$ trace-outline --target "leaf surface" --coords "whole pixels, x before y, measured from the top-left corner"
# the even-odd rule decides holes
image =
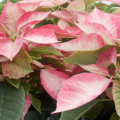
[[[57,44],[53,44],[53,48],[54,47],[57,49],[67,51],[94,51],[99,49],[104,46],[105,46],[105,45],[104,41],[101,36],[93,33],[91,34],[79,37],[70,41],[62,43]]]
[[[120,117],[116,114],[118,113],[113,113],[110,119],[111,120],[120,120]]]
[[[33,12],[29,11],[31,12],[27,12],[21,16],[17,23],[17,30],[19,30],[26,27],[31,25],[35,25],[36,23],[40,22],[48,16],[50,12],[41,12],[31,11]]]
[[[46,55],[53,55],[62,56],[62,54],[53,47],[51,46],[44,46],[42,47],[37,47],[33,48],[30,52],[29,50],[29,53],[41,54]]]
[[[20,50],[23,44],[23,37],[19,36],[14,40],[16,41],[13,42],[9,39],[10,40],[0,41],[0,54],[8,58],[12,61],[12,60],[15,56]]]
[[[111,81],[111,79],[108,79],[100,75],[93,73],[81,73],[79,74],[78,74],[62,82],[62,87],[58,95],[57,100],[57,107],[55,111],[52,113],[55,113],[69,110],[74,109],[83,105],[91,101],[100,95],[108,86]]]
[[[82,106],[75,109],[63,112],[62,113],[60,120],[77,120],[81,117],[95,105],[98,101],[97,99],[94,100]]]
[[[9,77],[11,79],[12,78],[17,79],[23,77],[27,74],[31,72],[32,72],[32,71],[29,60],[28,61],[28,56],[25,55],[27,54],[23,54],[25,53],[21,50],[15,57],[12,62],[10,61],[4,62],[2,65],[2,67],[3,75]]]
[[[51,31],[47,29],[42,29],[38,30],[40,29],[35,29],[33,30],[27,34],[24,38],[25,39],[32,42],[46,44],[55,43],[59,42],[58,41],[54,33]]]
[[[69,57],[63,58],[60,59],[67,63],[70,63],[78,65],[78,64],[82,65],[95,64],[97,60],[98,54],[93,52],[80,52],[82,53],[75,54]]]
[[[115,103],[115,108],[118,115],[120,118],[120,106],[119,108],[120,100],[119,94],[120,92],[120,82],[117,80],[115,80],[113,84],[112,92],[113,96],[113,99]]]
[[[67,9],[79,11],[84,11],[85,9],[85,5],[84,0],[76,0],[74,1],[67,6]]]
[[[21,79],[10,79],[6,77],[7,81],[11,84],[18,89],[20,84]]]
[[[7,84],[5,83],[0,83],[1,94],[0,95],[0,119],[3,120],[18,120],[18,119],[20,120],[22,116],[24,110],[25,98],[25,93],[23,88],[20,84],[20,87],[17,89],[13,87],[13,86],[8,83]]]
[[[49,69],[43,69],[43,71],[42,69],[40,73],[41,81],[45,89],[48,93],[49,94],[55,99],[57,99],[58,92],[59,92],[62,86],[62,81],[67,80],[65,79],[71,78],[69,76],[61,72],[55,70]]]

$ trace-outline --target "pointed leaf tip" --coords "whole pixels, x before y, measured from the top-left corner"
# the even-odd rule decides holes
[[[63,73],[56,70],[48,69],[43,69],[42,71],[41,69],[40,78],[41,76],[41,81],[46,91],[55,99],[57,99],[58,92],[59,92],[62,86],[62,81],[67,80],[65,79],[71,78],[69,76]]]
[[[111,79],[108,79],[100,75],[93,73],[82,73],[77,75],[76,75],[70,78],[69,79],[62,82],[62,87],[58,95],[57,100],[57,107],[56,111],[52,112],[54,113],[70,110],[76,108],[85,104],[91,101],[100,95],[107,87],[111,81]]]

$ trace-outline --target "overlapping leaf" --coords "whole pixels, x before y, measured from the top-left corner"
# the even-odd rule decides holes
[[[55,70],[49,69],[43,69],[42,71],[41,69],[40,78],[41,76],[41,81],[46,91],[55,99],[57,99],[57,96],[62,86],[62,81],[63,81],[69,78],[69,76],[61,72]]]
[[[82,106],[75,109],[63,112],[61,116],[60,120],[77,120],[81,117],[89,110],[99,101],[96,99]]]
[[[113,84],[112,93],[113,93],[113,97],[115,104],[116,111],[119,116],[120,116],[120,106],[119,108],[120,100],[119,94],[120,92],[120,82],[117,80],[115,80]]]
[[[25,93],[23,87],[20,85],[19,89],[14,88],[13,86],[8,83],[7,84],[5,83],[0,83],[1,92],[0,97],[0,119],[3,120],[18,120],[18,119],[20,120],[22,116],[24,110],[25,98]]]
[[[27,56],[26,56],[22,50],[15,56],[15,58],[11,61],[13,62],[9,61],[5,62],[2,64],[2,68],[4,76],[6,76],[10,78],[11,79],[12,78],[17,79],[23,77],[27,74],[31,72],[32,72],[32,70],[30,66],[30,63]]]
[[[99,49],[104,46],[105,46],[105,44],[101,36],[93,33],[94,34],[91,34],[79,37],[70,41],[64,43],[54,44],[53,43],[53,47],[55,47],[57,49],[65,51],[94,51]]]
[[[93,73],[80,73],[82,74],[78,74],[62,82],[62,87],[58,95],[57,100],[57,107],[55,111],[54,112],[54,113],[70,110],[76,108],[85,104],[91,101],[101,94],[108,86],[111,81],[111,78],[110,80],[100,75]]]

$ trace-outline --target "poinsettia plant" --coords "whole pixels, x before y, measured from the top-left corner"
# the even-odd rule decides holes
[[[13,3],[7,0],[1,13],[0,18],[0,88],[1,92],[0,97],[0,120],[24,120],[26,114],[28,114],[30,110],[35,110],[39,113],[33,115],[33,119],[47,111],[51,114],[57,113],[61,113],[60,120],[77,120],[83,116],[85,116],[93,120],[120,120],[120,96],[119,98],[120,90],[120,32],[120,7],[113,8],[111,7],[120,5],[119,0],[105,0],[115,3],[110,6],[102,2],[94,3],[98,0],[24,0]]]

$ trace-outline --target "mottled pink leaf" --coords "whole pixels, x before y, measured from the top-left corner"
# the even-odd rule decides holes
[[[118,32],[116,31],[118,31],[118,27],[120,22],[120,17],[110,13],[106,13],[102,11],[98,10],[100,9],[95,8],[86,18],[84,22],[85,23],[79,24],[81,23],[77,24],[75,25],[77,25],[84,31],[88,33],[93,32],[100,34],[101,34],[101,33],[113,38],[118,38],[119,36]],[[87,26],[86,27],[86,28],[83,27]],[[88,29],[89,28],[91,29]]]
[[[4,8],[1,14],[0,19],[0,23],[4,23],[8,24],[11,29],[15,31],[12,32],[16,32],[16,27],[18,19],[26,12],[23,10],[15,4],[14,4],[10,2],[8,1],[10,0],[7,0],[7,3]]]
[[[54,113],[70,110],[81,106],[91,101],[100,95],[108,86],[111,81],[111,78],[110,80],[100,75],[93,73],[82,73],[77,75],[76,75],[70,78],[69,79],[62,82],[62,87],[58,95],[57,100],[57,109],[52,113]]]
[[[22,118],[20,119],[23,120],[24,120],[24,118],[26,114],[28,111],[28,110],[32,103],[31,99],[29,95],[26,95],[25,98],[25,107]]]
[[[14,40],[16,41],[13,42],[9,39],[10,40],[0,41],[0,54],[8,58],[12,61],[12,60],[14,57],[20,50],[22,46],[23,42],[23,37],[19,36]]]
[[[28,26],[33,25],[41,21],[47,17],[50,12],[39,12],[34,11],[30,12],[27,12],[21,16],[22,17],[18,20],[17,25],[17,30],[19,30]]]
[[[70,12],[64,9],[63,8],[60,12],[60,10],[52,12],[51,15],[53,15],[67,21],[71,23],[73,23],[73,17],[70,13]]]
[[[74,32],[71,31],[76,31],[78,32],[78,29],[79,29],[79,33],[81,30],[78,28],[77,30],[77,27],[75,30],[75,27],[71,27],[65,29],[61,29],[60,27],[56,25],[48,24],[49,25],[45,25],[37,28],[38,29],[48,29],[54,32],[58,39],[67,38],[71,37],[75,37],[76,33],[75,35]],[[73,28],[73,30],[71,29]]]
[[[107,69],[103,66],[95,64],[91,64],[89,65],[80,65],[82,68],[93,73],[95,73],[106,76],[109,76],[109,73]]]
[[[117,36],[117,25],[118,25],[120,21],[120,17],[110,13],[106,13],[100,10],[95,7],[95,8],[88,16],[86,20],[90,22],[91,23],[97,23],[102,25],[105,26],[106,29],[110,32],[116,36]]]
[[[41,69],[40,78],[41,76],[41,81],[46,91],[55,99],[57,99],[58,92],[59,92],[62,86],[62,81],[63,81],[69,78],[69,76],[61,72],[55,70],[49,69],[43,69],[42,71]]]
[[[102,65],[106,67],[107,67],[111,64],[114,64],[116,67],[117,57],[116,48],[114,47],[111,48],[99,54],[98,60],[97,60],[96,64]]]
[[[27,34],[24,38],[26,40],[37,43],[48,44],[53,43],[57,43],[58,41],[55,35],[51,30],[45,29],[33,29],[32,31]]]
[[[19,7],[26,11],[27,12],[31,11],[35,11],[39,6],[40,2],[35,2],[37,3],[19,3],[15,5],[19,5],[17,6]]]
[[[57,44],[53,44],[53,48],[54,47],[57,49],[67,51],[91,51],[99,49],[104,46],[105,46],[105,44],[103,40],[100,35],[95,34],[93,33],[94,34],[85,35],[72,40],[67,42]]]

